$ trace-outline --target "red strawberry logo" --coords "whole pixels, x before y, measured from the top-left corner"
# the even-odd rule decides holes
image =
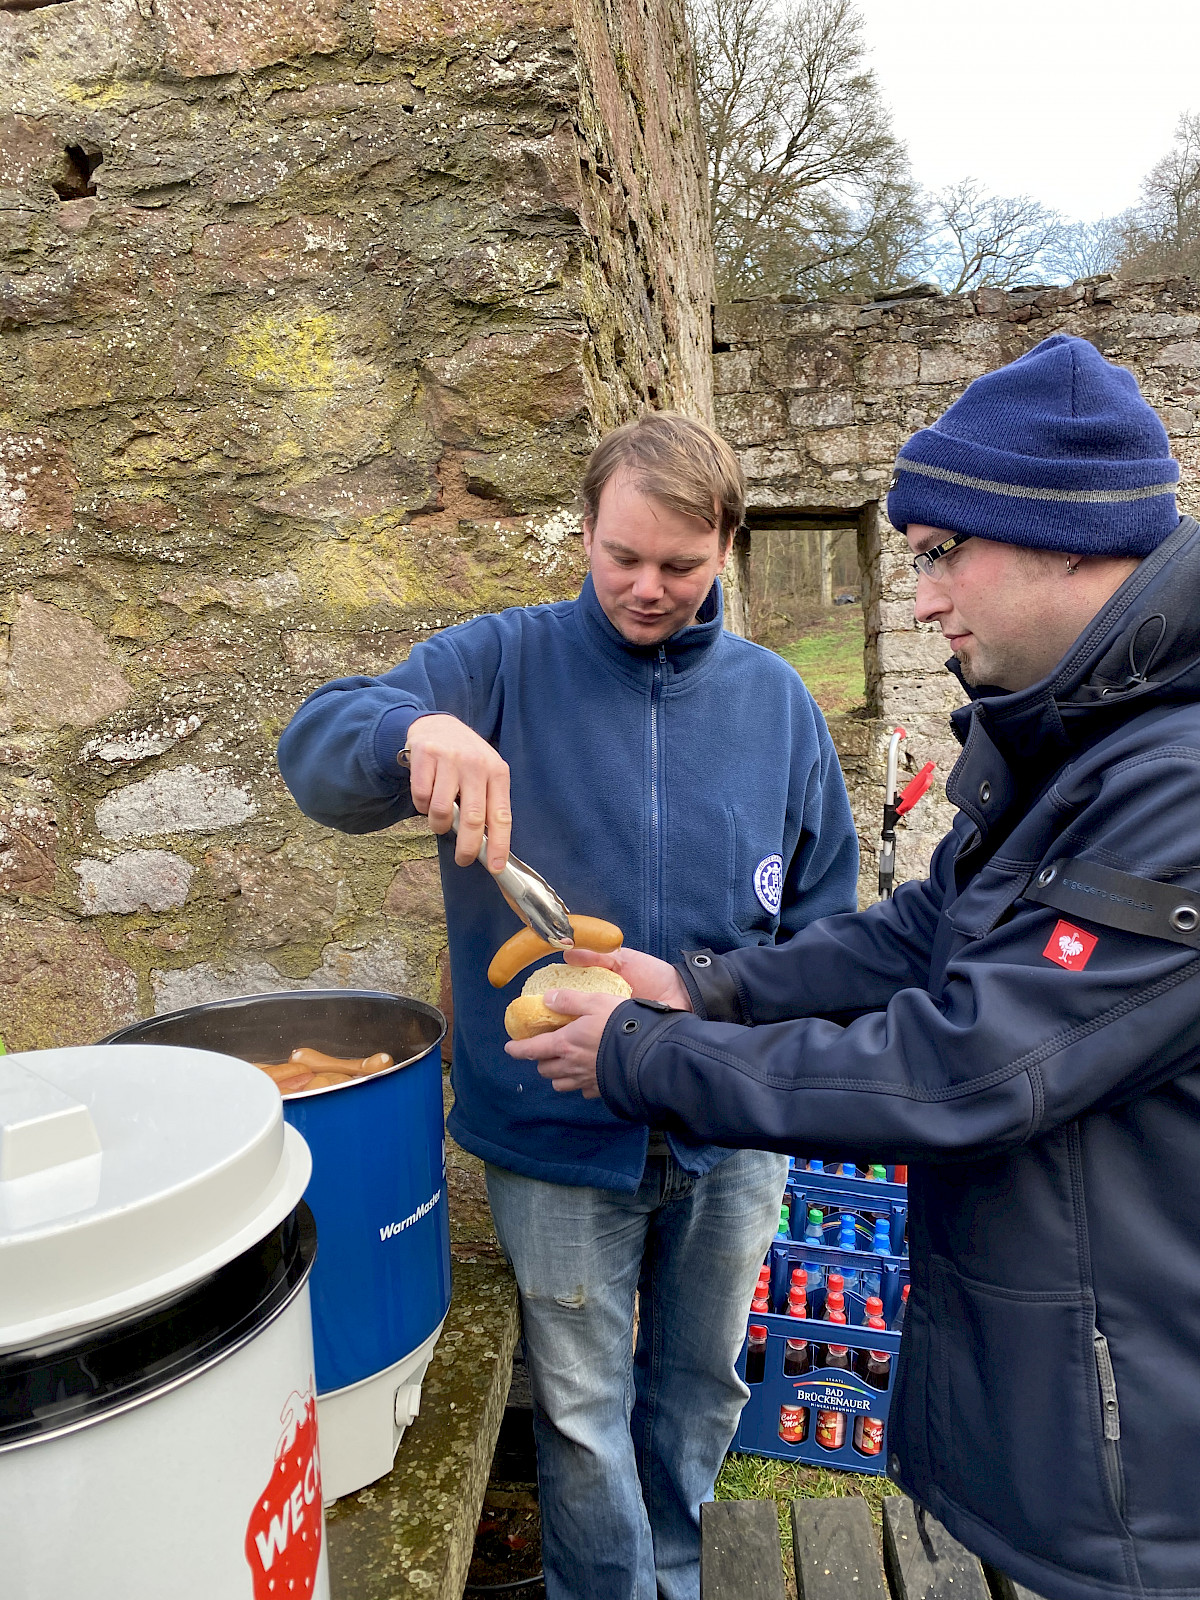
[[[314,1383],[307,1397],[293,1391],[280,1415],[285,1429],[276,1447],[275,1464],[268,1484],[258,1498],[247,1527],[244,1549],[253,1576],[254,1600],[307,1600],[313,1593],[321,1549],[323,1521]]]

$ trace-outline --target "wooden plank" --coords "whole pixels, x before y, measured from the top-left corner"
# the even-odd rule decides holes
[[[985,1574],[993,1595],[993,1600],[1042,1600],[1042,1597],[1013,1580],[1003,1573],[985,1563],[984,1568]]]
[[[883,1500],[884,1553],[887,1576],[895,1600],[992,1600],[980,1561],[952,1537],[930,1514],[919,1519],[913,1502],[902,1495]]]
[[[791,1507],[795,1569],[799,1600],[887,1600],[879,1554],[866,1501],[856,1496],[825,1500],[794,1500]]]
[[[706,1503],[701,1506],[701,1549],[700,1600],[786,1600],[776,1501],[738,1500]]]

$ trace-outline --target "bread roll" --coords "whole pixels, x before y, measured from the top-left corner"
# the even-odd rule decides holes
[[[560,963],[551,963],[534,971],[525,982],[522,995],[510,1003],[505,1013],[505,1027],[511,1039],[524,1039],[555,1030],[573,1020],[571,1016],[556,1012],[547,1007],[542,997],[546,991],[559,988],[612,994],[622,999],[631,998],[632,991],[628,983],[616,973],[601,967],[575,967]]]

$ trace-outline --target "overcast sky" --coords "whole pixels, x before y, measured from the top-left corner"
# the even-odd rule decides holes
[[[982,6],[967,0],[857,0],[875,72],[899,137],[907,144],[916,180],[931,189],[970,175],[999,195],[1028,194],[1073,219],[1090,220],[1119,212],[1137,199],[1141,178],[1169,148],[1180,113],[1200,110],[1200,0],[1013,0]]]

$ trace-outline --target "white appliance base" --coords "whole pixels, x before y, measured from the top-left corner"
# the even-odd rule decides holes
[[[444,1318],[430,1336],[398,1363],[355,1384],[318,1395],[317,1408],[323,1494],[326,1504],[369,1485],[391,1470],[403,1433],[419,1412],[421,1385],[444,1324]]]

